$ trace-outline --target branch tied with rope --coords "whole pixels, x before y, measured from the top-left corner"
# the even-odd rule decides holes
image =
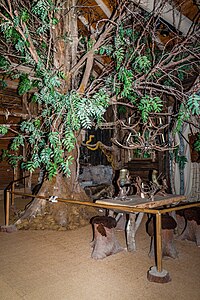
[[[94,135],[90,135],[88,140],[87,140],[85,144],[82,143],[82,145],[87,147],[90,150],[94,151],[98,149],[100,149],[102,152],[106,157],[108,161],[111,165],[114,170],[115,163],[114,165],[114,160],[113,151],[112,147],[107,146],[100,141],[98,141],[94,144],[90,144],[95,136]]]

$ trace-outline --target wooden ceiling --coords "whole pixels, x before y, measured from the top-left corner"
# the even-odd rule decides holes
[[[200,5],[200,1],[188,0],[174,0],[169,2],[173,2],[177,10],[181,12],[181,13],[192,21],[197,20],[195,19],[199,18],[199,14],[200,10],[199,9]]]
[[[131,0],[130,2],[135,5],[136,9],[139,8],[151,13],[154,9],[155,15],[156,15],[160,5],[164,3],[164,5],[162,8],[162,12],[158,15],[162,25],[158,27],[156,34],[156,38],[157,46],[161,48],[165,45],[168,45],[169,48],[171,44],[177,43],[180,37],[179,34],[184,37],[190,29],[193,23],[199,22],[200,12],[200,0]],[[87,36],[91,35],[104,24],[103,20],[111,17],[113,12],[116,7],[118,7],[118,3],[121,3],[120,0],[78,0],[79,15],[78,20],[78,25],[80,32]],[[97,74],[100,72],[105,62],[106,58],[100,58],[100,65],[98,60],[95,61],[94,69]],[[170,27],[176,29],[173,31],[167,29],[170,24]]]
[[[165,1],[166,11],[161,17],[165,21],[171,23],[173,25],[179,26],[178,30],[182,29],[183,30],[182,34],[185,34],[192,23],[193,22],[199,22],[200,10],[200,0],[160,0],[131,0],[130,2],[134,3],[137,6],[150,12],[155,3],[160,3]],[[87,36],[89,36],[96,31],[98,25],[99,29],[103,24],[103,19],[108,19],[111,17],[114,10],[122,0],[78,0],[77,3],[79,15],[78,16],[78,26],[80,31]],[[166,44],[169,40],[170,36],[165,36],[165,31],[159,28],[157,32],[157,35],[159,39],[158,44],[161,40],[161,43]],[[96,59],[95,66],[95,72],[99,73],[102,67]],[[20,70],[27,72],[25,66],[19,66]],[[17,88],[17,83],[12,81],[12,88]],[[104,64],[104,61],[99,62]],[[170,14],[167,13],[170,10]],[[176,19],[176,22],[173,20]]]
[[[194,22],[199,22],[200,6],[200,0],[169,0],[165,2],[164,11],[161,16],[164,20],[177,28],[181,33],[186,34],[193,21]],[[114,9],[117,5],[118,0],[91,0],[87,1],[83,0],[79,0],[78,3],[79,8],[81,8],[79,18],[79,28],[84,31],[86,30],[91,33],[96,29],[97,22],[100,20],[110,18]],[[131,0],[134,4],[147,11],[152,11],[156,4],[158,7],[162,1],[156,0]]]

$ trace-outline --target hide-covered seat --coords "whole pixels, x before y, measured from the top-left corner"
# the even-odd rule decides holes
[[[115,228],[117,224],[117,222],[114,217],[108,216],[96,216],[91,219],[91,223],[93,226],[93,240],[91,244],[92,248],[93,248],[92,252],[91,257],[95,259],[102,259],[110,255],[115,254],[119,252],[124,250],[124,248],[120,246],[115,234]]]
[[[178,257],[178,253],[175,246],[174,235],[174,230],[177,226],[177,224],[174,218],[168,214],[163,214],[161,218],[162,236],[162,257],[169,257],[174,258],[174,259]],[[155,242],[154,238],[155,234],[155,228],[154,223],[155,219],[152,217],[147,223],[147,231],[148,233],[151,237],[151,242],[149,255],[150,257],[154,256],[154,252]]]
[[[183,240],[188,240],[196,243],[197,246],[200,247],[200,207],[198,207],[194,206],[196,207],[187,208],[183,210],[180,210],[176,212],[176,216],[178,225],[178,231],[181,231],[180,235],[178,238],[178,239]]]

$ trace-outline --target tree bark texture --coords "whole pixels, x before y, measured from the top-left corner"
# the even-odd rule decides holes
[[[75,229],[82,226],[89,224],[89,220],[98,213],[96,208],[79,205],[66,204],[62,202],[53,203],[46,200],[40,199],[36,197],[32,201],[26,208],[21,217],[17,220],[15,224],[18,229],[47,229],[60,230]],[[39,191],[38,195],[45,196],[48,200],[52,196],[56,196],[60,198],[67,199],[74,199],[84,201],[90,201],[84,191],[77,182],[76,184],[73,184],[73,176],[69,178],[64,177],[60,174],[59,174],[50,181],[44,181]]]

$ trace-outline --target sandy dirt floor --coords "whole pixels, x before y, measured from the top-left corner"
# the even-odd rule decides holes
[[[147,272],[151,266],[155,265],[154,259],[149,258],[148,254],[150,243],[150,238],[146,232],[145,227],[146,218],[144,218],[136,237],[137,252],[131,253],[124,251],[101,260],[95,260],[91,258],[91,249],[90,244],[92,237],[92,229],[90,224],[82,228],[72,231],[19,231],[11,233],[0,232],[0,300],[97,300],[126,300],[130,299],[139,300],[147,299],[178,300],[200,300],[200,248],[193,243],[188,241],[176,241],[176,246],[180,256],[175,260],[170,258],[163,261],[163,268],[169,272],[172,279],[171,282],[164,284],[152,283],[147,280]],[[125,247],[125,243],[124,232],[115,232],[121,245]],[[0,224],[3,224],[3,201],[1,198],[0,205]]]

